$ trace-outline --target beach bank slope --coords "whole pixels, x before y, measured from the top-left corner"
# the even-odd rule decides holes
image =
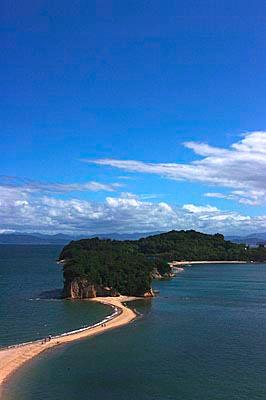
[[[127,324],[136,318],[136,313],[131,309],[126,307],[123,303],[138,299],[135,297],[119,296],[117,297],[98,297],[88,301],[96,301],[110,306],[113,308],[117,308],[117,313],[113,315],[113,317],[104,321],[104,324],[100,323],[95,326],[86,328],[63,336],[54,337],[49,341],[43,344],[39,341],[21,346],[16,346],[1,350],[0,353],[0,399],[1,397],[1,389],[4,383],[10,375],[26,362],[41,353],[56,346],[72,342],[73,341],[100,334],[108,330],[116,328]]]

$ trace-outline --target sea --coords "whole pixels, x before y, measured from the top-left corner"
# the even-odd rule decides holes
[[[13,375],[4,387],[3,400],[99,400],[211,400],[266,400],[266,264],[222,265],[204,265],[187,267],[172,280],[154,282],[153,287],[159,292],[157,298],[136,301],[127,304],[138,311],[140,317],[128,325],[91,338],[81,340],[43,353],[26,364]],[[105,306],[84,301],[74,301],[49,298],[49,292],[62,287],[62,267],[55,262],[61,249],[57,246],[11,246],[0,246],[0,345],[4,346],[38,338],[50,334],[57,334],[99,321],[111,311]]]

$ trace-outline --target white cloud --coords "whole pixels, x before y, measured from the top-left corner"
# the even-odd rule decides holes
[[[115,183],[107,184],[93,181],[82,183],[71,183],[67,184],[59,183],[51,183],[35,181],[26,179],[22,179],[15,177],[0,176],[0,186],[11,189],[19,189],[22,191],[30,193],[38,192],[53,193],[61,193],[61,194],[73,192],[82,192],[89,191],[94,192],[103,191],[114,192],[123,185],[119,183]]]
[[[179,229],[194,229],[206,232],[241,233],[247,233],[266,230],[266,215],[257,216],[253,217],[236,212],[224,211],[207,204],[198,205],[192,204],[186,204],[181,207],[177,207],[164,202],[152,202],[151,197],[147,195],[137,196],[131,193],[121,193],[118,197],[112,194],[121,186],[116,183],[106,184],[93,181],[82,183],[63,184],[59,183],[45,183],[6,177],[1,177],[0,182],[0,232],[8,230],[28,231],[71,232],[93,233],[145,231]],[[206,192],[205,196],[209,198],[220,198],[237,201],[243,204],[258,205],[266,202],[266,181],[265,177],[266,159],[266,132],[252,132],[244,135],[241,140],[227,149],[221,149],[200,143],[190,142],[185,143],[186,147],[191,149],[202,158],[187,164],[169,163],[146,163],[138,161],[125,161],[108,159],[93,161],[98,164],[108,165],[132,172],[153,173],[170,179],[195,181],[215,186],[229,188],[229,194],[218,190]],[[91,191],[101,191],[113,193],[101,203],[70,198],[70,192]],[[59,199],[54,196],[58,194],[68,194],[68,199]]]
[[[228,195],[222,193],[216,192],[208,192],[203,195],[206,197],[212,198],[229,199],[233,199],[235,198],[231,196],[233,195],[228,194]]]
[[[240,190],[236,190],[226,194],[218,192],[209,192],[204,194],[205,197],[214,198],[218,198],[222,199],[238,201],[239,203],[254,206],[260,205],[264,204],[265,200],[265,191],[263,190],[252,190],[246,191]]]
[[[184,206],[183,204],[183,209],[190,212],[195,213],[200,213],[205,212],[209,213],[210,212],[214,212],[219,211],[218,208],[209,205],[205,206],[198,206],[191,204],[185,204]]]
[[[103,203],[99,203],[75,199],[58,199],[53,197],[21,192],[15,188],[0,188],[0,230],[35,231],[49,232],[88,233],[127,232],[142,231],[140,232],[176,229],[194,229],[206,232],[243,233],[265,230],[266,224],[266,216],[252,217],[233,212],[220,210],[216,207],[187,204],[182,207],[174,207],[164,202],[156,203],[140,200],[137,196],[125,193],[120,197],[107,197]]]
[[[242,139],[236,143],[232,144],[230,148],[226,149],[209,146],[209,144],[193,142],[185,142],[184,146],[190,149],[203,158],[187,164],[175,163],[149,163],[133,160],[99,159],[97,160],[83,160],[86,162],[94,163],[100,165],[106,165],[127,171],[132,172],[156,174],[169,179],[192,181],[214,186],[229,188],[233,190],[228,196],[224,195],[223,198],[239,201],[241,203],[255,205],[266,204],[266,178],[265,174],[266,166],[266,132],[261,131],[244,134]],[[242,194],[236,192],[241,190]]]
[[[15,230],[7,229],[0,229],[0,234],[6,234],[15,233],[16,231]]]

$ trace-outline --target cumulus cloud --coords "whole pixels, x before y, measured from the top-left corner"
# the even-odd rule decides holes
[[[178,180],[184,180],[203,183],[208,185],[229,188],[233,191],[226,195],[219,194],[220,197],[231,200],[236,200],[243,204],[260,205],[266,203],[266,181],[265,177],[266,163],[266,131],[259,131],[244,134],[241,140],[233,144],[227,149],[214,147],[204,143],[190,142],[185,142],[184,146],[190,149],[197,155],[203,157],[188,164],[176,163],[149,163],[133,160],[101,159],[95,160],[85,160],[83,161],[101,165],[105,165],[132,172],[156,174],[169,179]],[[217,192],[211,197],[218,197]]]
[[[39,195],[22,192],[16,188],[0,188],[0,230],[32,231],[53,232],[80,233],[132,232],[137,231],[144,232],[158,230],[166,231],[172,229],[194,229],[206,232],[241,233],[252,232],[265,229],[266,223],[266,216],[254,217],[247,216],[234,212],[222,211],[215,207],[187,204],[182,207],[177,207],[163,202],[155,203],[148,201],[144,201],[134,195],[126,193],[119,197],[107,197],[105,201],[101,203],[75,199],[60,199],[46,195]]]
[[[244,215],[234,211],[225,211],[207,204],[200,205],[186,204],[180,207],[164,202],[152,201],[150,195],[136,195],[129,193],[113,194],[121,185],[117,183],[108,184],[92,181],[81,183],[47,183],[1,176],[0,181],[0,233],[6,230],[81,233],[94,233],[148,231],[178,229],[194,229],[206,232],[220,232],[228,234],[257,232],[266,230],[266,215],[254,216]],[[107,159],[92,161],[97,164],[113,166],[127,171],[156,174],[169,179],[195,181],[228,189],[228,193],[224,193],[225,189],[213,190],[204,194],[208,198],[220,198],[237,201],[244,204],[257,205],[265,203],[266,199],[266,181],[265,177],[266,157],[266,132],[255,132],[246,134],[237,142],[227,149],[213,147],[203,143],[187,142],[183,145],[195,152],[199,156],[198,160],[186,164],[174,163],[146,163],[138,161],[127,161]],[[100,203],[72,198],[69,194],[83,191],[103,191],[110,192],[104,201]],[[57,194],[66,194],[65,199],[59,199]]]

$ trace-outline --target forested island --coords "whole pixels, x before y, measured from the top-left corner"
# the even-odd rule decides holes
[[[63,297],[82,298],[91,298],[99,296],[116,296],[120,294],[136,296],[153,296],[151,284],[153,278],[168,278],[173,276],[169,262],[186,260],[227,261],[257,261],[261,262],[266,260],[266,248],[260,248],[252,249],[242,244],[237,244],[224,240],[224,236],[220,234],[208,235],[193,230],[181,231],[173,231],[135,240],[128,240],[124,241],[94,238],[72,241],[62,249],[59,259],[63,264],[64,282]]]

